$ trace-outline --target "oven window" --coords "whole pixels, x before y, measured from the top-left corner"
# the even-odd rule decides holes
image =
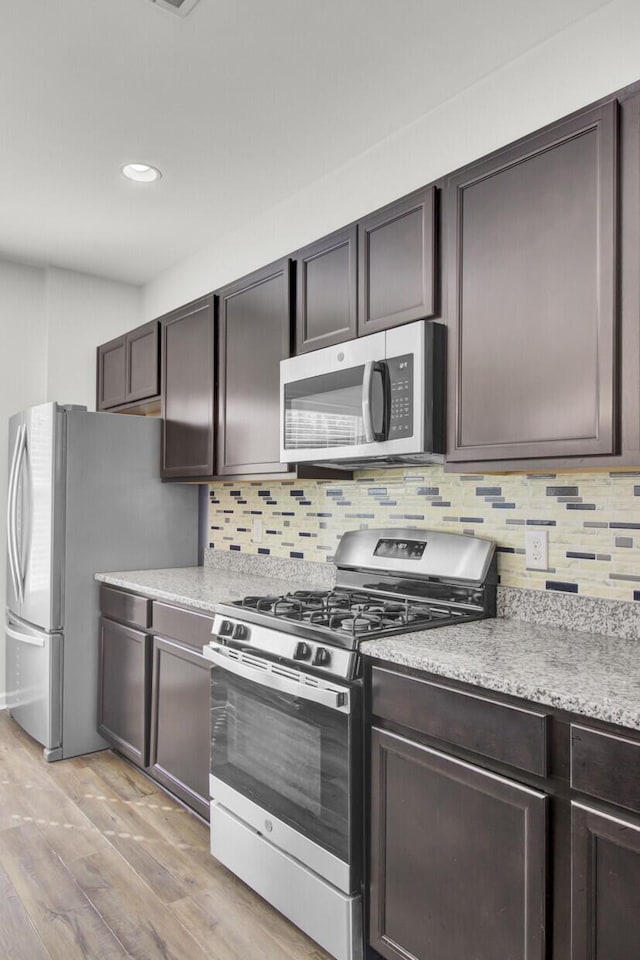
[[[320,449],[345,446],[355,446],[365,442],[362,412],[362,396],[364,365],[354,367],[286,384],[284,388],[284,444],[286,449],[302,449],[307,448]]]
[[[321,729],[294,716],[290,716],[243,691],[231,689],[228,693],[228,728],[227,757],[228,763],[273,791],[277,791],[288,801],[303,808],[318,818],[322,813],[322,734]],[[265,724],[269,731],[269,741],[279,744],[277,752],[263,749]]]
[[[211,773],[268,812],[282,820],[343,860],[349,863],[349,808],[352,785],[350,715],[252,682],[220,669],[213,669],[212,674],[212,720]]]

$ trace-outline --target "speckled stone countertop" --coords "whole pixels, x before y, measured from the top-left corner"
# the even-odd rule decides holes
[[[363,642],[360,649],[364,655],[454,680],[635,729],[640,730],[640,603],[551,596],[545,591],[499,589],[498,608],[501,617]],[[334,565],[209,550],[204,566],[96,574],[96,580],[156,598],[213,613],[216,603],[235,600],[251,594],[284,593],[300,588],[330,589],[336,580]]]
[[[287,573],[286,561],[277,568],[261,562],[255,568],[247,567],[228,560],[227,564],[135,571],[96,573],[96,580],[107,584],[147,595],[151,597],[213,613],[217,603],[236,600],[249,595],[283,594],[300,587],[312,589],[326,589],[335,578],[332,568],[325,572],[321,564],[311,563],[305,577],[300,574],[293,579]],[[255,569],[265,572],[256,573]]]
[[[483,620],[364,642],[360,648],[364,655],[429,673],[631,728],[640,730],[640,638],[630,639],[552,627],[519,620],[498,618]]]

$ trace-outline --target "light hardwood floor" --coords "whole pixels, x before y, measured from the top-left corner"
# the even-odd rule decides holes
[[[208,849],[208,828],[123,760],[108,751],[47,765],[40,749],[2,710],[0,714],[0,959],[5,960],[114,960],[129,957],[144,960],[328,960],[329,956],[210,856]]]

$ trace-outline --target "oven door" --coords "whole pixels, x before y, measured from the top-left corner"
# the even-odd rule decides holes
[[[268,840],[343,891],[350,893],[358,880],[352,866],[355,858],[353,828],[354,789],[359,781],[360,737],[356,702],[360,690],[300,672],[246,652],[211,644],[204,654],[212,661],[211,798]]]

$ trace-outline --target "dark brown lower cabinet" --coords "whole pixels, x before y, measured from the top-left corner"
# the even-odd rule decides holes
[[[210,637],[213,617],[110,587],[101,586],[99,731],[117,751],[136,764],[204,818],[209,820],[209,794],[210,664],[200,653]]]
[[[371,718],[369,904],[369,944],[375,954],[393,960],[636,960],[640,955],[640,732],[463,685],[441,683],[441,678],[380,662],[366,669]]]
[[[125,756],[139,766],[145,767],[148,762],[149,724],[149,670],[151,637],[142,631],[131,628],[103,617],[100,621],[100,689],[98,731]]]
[[[372,763],[370,944],[388,960],[463,960],[544,960],[545,950],[547,795],[392,733],[373,728],[372,737]]]
[[[589,806],[573,802],[572,807],[572,935],[571,960],[636,960],[640,955],[640,819],[626,814],[619,816],[605,813]]]
[[[209,801],[208,778],[209,768],[210,664],[198,650],[160,637],[154,636],[153,641],[153,656],[151,722],[150,773],[177,796],[207,819],[209,818]]]

